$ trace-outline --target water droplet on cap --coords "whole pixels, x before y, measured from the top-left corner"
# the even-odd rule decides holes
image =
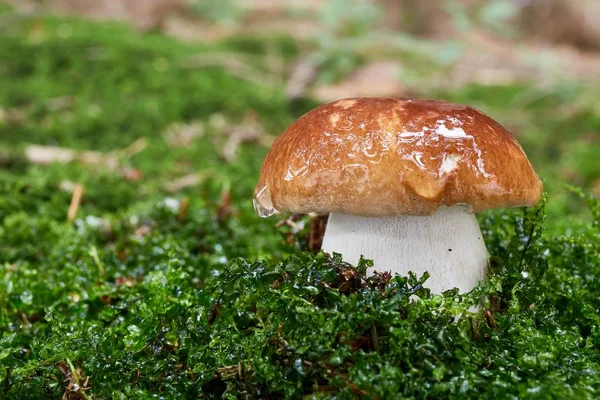
[[[277,211],[273,206],[268,186],[263,186],[256,194],[253,198],[253,206],[255,211],[260,217],[265,218],[270,216],[276,213]]]

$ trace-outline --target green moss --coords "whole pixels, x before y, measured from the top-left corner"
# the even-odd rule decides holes
[[[549,201],[537,209],[499,210],[480,215],[480,221],[493,261],[493,273],[487,283],[470,294],[429,295],[424,277],[363,278],[367,261],[356,268],[328,256],[304,253],[306,226],[296,235],[254,215],[249,199],[266,149],[253,143],[240,147],[237,159],[227,163],[220,155],[224,134],[207,122],[215,112],[238,124],[249,110],[256,113],[268,132],[275,134],[313,104],[289,104],[280,88],[265,88],[217,68],[191,68],[185,61],[212,52],[251,50],[260,56],[262,45],[247,38],[209,46],[185,45],[157,35],[142,36],[117,25],[91,24],[59,19],[23,19],[3,27],[0,49],[0,145],[5,153],[0,171],[0,399],[73,398],[116,399],[133,398],[357,398],[362,395],[383,398],[596,398],[600,389],[600,279],[600,206],[596,200],[564,187],[563,168],[575,172],[579,185],[588,188],[599,174],[593,159],[599,144],[585,135],[598,129],[599,115],[590,107],[583,106],[563,121],[556,111],[593,91],[580,87],[553,95],[525,87],[498,89],[471,87],[453,93],[433,94],[484,107],[514,129],[550,189]],[[142,171],[142,179],[126,180],[119,171],[73,164],[36,166],[25,161],[22,151],[30,142],[106,152],[124,148],[142,136],[148,145],[132,157],[120,156],[122,166]],[[204,123],[206,133],[182,147],[172,146],[162,133],[171,123],[197,121]],[[202,170],[206,179],[199,185],[168,194],[165,182]],[[76,221],[65,222],[71,195],[68,182],[84,183],[85,191]],[[523,110],[506,106],[520,92],[534,97]],[[287,39],[268,44],[281,47],[282,55],[296,52]],[[186,219],[179,218],[179,200],[191,199]],[[477,313],[467,311],[483,297],[487,300]],[[231,195],[231,204],[221,199],[222,191]]]

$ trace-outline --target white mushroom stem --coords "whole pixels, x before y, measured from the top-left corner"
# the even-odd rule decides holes
[[[481,279],[485,278],[488,267],[488,253],[481,232],[474,214],[467,213],[462,206],[441,208],[432,216],[398,216],[375,218],[367,218],[344,214],[330,214],[322,246],[323,251],[330,253],[340,253],[345,261],[356,265],[362,254],[365,258],[374,260],[374,267],[369,273],[376,271],[390,271],[394,274],[407,275],[410,270],[420,277],[425,271],[429,271],[430,277],[425,284],[434,294],[457,287],[462,293],[473,289]]]

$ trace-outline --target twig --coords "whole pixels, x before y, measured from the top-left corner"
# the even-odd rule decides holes
[[[105,270],[103,265],[100,259],[97,248],[96,246],[92,246],[88,254],[91,256],[99,271],[100,275],[104,275],[105,274]]]
[[[68,222],[72,222],[76,216],[81,203],[82,196],[84,191],[84,185],[79,183],[75,185],[67,215]]]
[[[489,327],[495,331],[498,332],[498,326],[496,322],[496,320],[494,316],[489,310],[485,310],[484,315],[484,316]]]
[[[321,216],[320,214],[316,216],[311,216],[311,223],[308,243],[309,251],[316,254],[320,251],[322,244],[328,220],[328,215]]]
[[[204,124],[200,121],[193,121],[188,123],[182,123],[180,122],[169,125],[165,130],[162,135],[168,144],[175,147],[185,147],[191,145],[195,139],[203,136],[205,132]]]
[[[189,198],[186,197],[181,200],[179,210],[178,219],[180,222],[184,222],[186,218],[187,213],[189,206]]]
[[[267,147],[269,147],[273,142],[275,138],[265,132],[263,126],[258,123],[256,113],[250,112],[244,116],[243,124],[235,126],[225,126],[224,132],[228,137],[227,141],[223,147],[221,153],[224,159],[229,162],[235,161],[237,150],[242,143],[255,142]]]
[[[537,225],[536,223],[532,223],[531,228],[521,255],[520,265],[519,265],[522,270],[523,266],[527,252],[532,243],[533,236],[534,236]],[[541,209],[537,209],[535,214],[536,218],[536,221],[539,214],[541,211]],[[528,210],[524,210],[524,214],[526,214]]]
[[[35,164],[45,165],[53,163],[68,163],[74,160],[76,156],[73,150],[54,146],[29,145],[25,150],[25,155],[27,160]]]
[[[207,169],[196,173],[192,173],[176,179],[168,183],[164,186],[166,191],[173,193],[181,190],[188,187],[196,186],[200,184],[211,175],[214,171],[211,169]]]
[[[296,230],[300,230],[299,226],[295,223],[295,222],[300,220],[304,215],[305,214],[295,213],[283,220],[278,221],[275,225],[277,228],[281,227],[285,225],[290,227]]]
[[[223,187],[221,194],[221,202],[217,210],[216,216],[218,220],[223,221],[232,214],[231,204],[232,200],[232,197],[230,189],[230,184],[227,180]]]
[[[72,162],[79,162],[85,165],[106,167],[111,170],[117,170],[119,166],[119,158],[130,158],[135,155],[144,150],[148,145],[147,139],[142,137],[137,139],[131,144],[123,149],[119,149],[104,153],[96,151],[81,151],[57,146],[29,145],[25,150],[25,156],[28,161],[35,164],[44,165],[55,163],[66,164]]]
[[[141,137],[135,140],[135,141],[125,148],[118,151],[120,155],[130,158],[142,151],[148,146],[148,141],[145,137]]]
[[[314,80],[319,70],[318,66],[310,56],[306,56],[301,59],[295,64],[291,73],[285,89],[285,92],[288,98],[293,100],[304,97],[308,87]]]
[[[53,146],[29,145],[25,150],[25,157],[29,162],[40,165],[48,165],[54,163],[66,164],[77,161],[87,165],[96,166],[105,166],[111,169],[115,169],[118,163],[117,159],[114,155],[101,153],[94,151],[87,151],[79,152],[71,149]]]
[[[379,352],[380,349],[379,340],[376,327],[374,323],[371,328],[371,333],[372,337],[373,347],[376,352]]]

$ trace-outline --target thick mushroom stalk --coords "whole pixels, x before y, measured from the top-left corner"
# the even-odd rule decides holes
[[[488,253],[481,232],[474,214],[466,212],[463,206],[441,207],[432,216],[392,216],[376,218],[368,218],[345,214],[334,213],[330,214],[322,246],[323,251],[331,253],[340,253],[345,261],[354,264],[358,263],[361,255],[374,261],[374,271],[390,271],[394,274],[407,275],[410,270],[420,277],[426,270],[431,275],[425,285],[436,294],[456,287],[462,292],[469,291],[475,287],[481,279],[485,278],[488,267]]]

